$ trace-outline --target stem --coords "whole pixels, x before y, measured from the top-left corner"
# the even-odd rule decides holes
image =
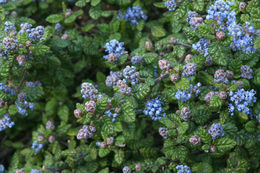
[[[18,93],[19,93],[26,79],[27,75],[27,70],[24,70],[24,73],[22,79],[19,84],[16,90],[17,92]]]
[[[173,45],[177,45],[182,46],[188,48],[192,48],[192,46],[191,45],[178,42],[174,43],[173,44]]]

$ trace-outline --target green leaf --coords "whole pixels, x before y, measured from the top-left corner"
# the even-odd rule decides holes
[[[89,11],[89,14],[91,18],[96,20],[100,17],[102,13],[101,9],[93,7],[91,7]]]
[[[260,68],[259,68],[254,71],[254,75],[252,76],[254,76],[253,80],[254,84],[260,86]]]
[[[109,168],[105,168],[101,170],[97,173],[109,173]]]
[[[7,61],[1,61],[0,66],[0,76],[4,78],[8,77],[9,73],[9,62]]]
[[[109,148],[100,148],[99,151],[98,155],[99,153],[99,157],[103,158],[104,157],[108,155],[111,151]]]
[[[48,46],[44,45],[35,45],[35,46],[30,48],[36,56],[42,55],[47,53],[48,52],[50,48]]]
[[[15,115],[18,111],[17,107],[15,106],[17,105],[10,105],[8,109],[8,113],[11,115]]]
[[[94,28],[96,26],[93,24],[89,24],[85,25],[82,29],[83,32],[87,32]]]
[[[124,156],[124,151],[123,150],[119,150],[117,151],[116,152],[116,153],[114,157],[115,161],[119,164],[121,164],[123,162]]]
[[[79,7],[83,7],[86,6],[86,0],[79,0],[74,4]]]
[[[155,53],[146,53],[144,56],[144,60],[147,64],[151,64],[152,63],[157,59],[158,59],[158,55]]]
[[[235,141],[226,137],[222,137],[222,138],[217,139],[215,144],[217,148],[217,151],[225,153],[223,152],[225,152],[232,149],[234,146],[235,148],[236,143]]]
[[[260,36],[257,36],[254,42],[254,48],[256,49],[260,49]]]
[[[157,38],[164,37],[166,34],[166,32],[164,28],[160,26],[153,26],[151,29],[152,35]]]
[[[245,124],[245,128],[247,132],[252,133],[256,130],[256,125],[254,121],[252,120],[250,121]]]
[[[190,87],[190,80],[187,78],[181,78],[181,80],[175,84],[176,88],[182,90],[188,90]]]
[[[67,18],[65,19],[64,23],[67,24],[74,22],[78,16],[82,15],[84,13],[83,10],[79,10],[75,12]]]
[[[61,14],[51,14],[53,15],[49,15],[46,19],[47,22],[52,23],[56,23],[61,22],[64,18],[65,17]]]
[[[101,1],[102,0],[91,0],[91,6],[97,6]]]
[[[156,2],[152,4],[154,5],[154,6],[158,8],[167,8],[165,6],[165,2]]]
[[[210,103],[210,107],[215,108],[220,108],[222,105],[224,101],[221,99],[220,99],[218,95],[215,95],[211,98]]]
[[[179,125],[181,126],[178,126],[178,133],[181,135],[185,134],[185,133],[189,128],[189,123],[188,122],[184,122]]]
[[[130,122],[128,123],[133,122],[135,121],[135,113],[134,108],[128,100],[122,105],[123,113],[123,120],[126,122]]]
[[[211,141],[211,137],[209,133],[207,132],[208,131],[202,128],[200,128],[199,131],[199,135],[203,142],[206,143],[210,143]]]
[[[143,83],[139,84],[137,86],[137,92],[135,94],[137,98],[137,99],[141,100],[147,96],[147,95],[150,91],[150,87],[147,85]]]
[[[107,98],[102,98],[98,100],[97,103],[96,108],[96,112],[101,114],[102,113],[106,110],[107,104]]]
[[[58,111],[58,115],[61,120],[65,122],[69,121],[68,120],[69,114],[69,108],[68,107],[64,105],[64,106],[59,107]]]
[[[200,163],[196,164],[192,167],[192,171],[200,173],[212,173],[213,172],[213,168],[212,167],[209,163],[205,162],[207,163]]]
[[[29,39],[28,38],[28,34],[25,32],[22,33],[17,35],[17,39],[19,43],[21,43],[25,44]]]
[[[231,52],[229,47],[219,45],[218,43],[213,43],[209,45],[209,50],[210,58],[211,56],[215,64],[226,66],[228,62],[228,59],[231,59]]]

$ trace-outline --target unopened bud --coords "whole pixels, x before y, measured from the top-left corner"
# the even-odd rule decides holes
[[[176,44],[177,41],[176,38],[172,37],[170,39],[170,44]]]
[[[79,109],[75,109],[74,112],[74,116],[77,118],[81,118],[82,116],[82,111]]]
[[[186,55],[185,59],[185,63],[190,63],[188,62],[192,59],[192,55],[190,54],[189,54],[187,55]]]
[[[23,169],[18,169],[14,172],[17,173],[25,173],[24,169],[22,168]]]
[[[216,34],[216,38],[219,40],[223,40],[225,37],[225,33],[222,31],[218,31]]]
[[[40,142],[45,140],[46,139],[42,136],[39,136],[38,138],[38,142],[39,140]]]
[[[64,33],[61,38],[63,40],[68,40],[68,38],[69,38],[67,33]]]
[[[107,60],[112,63],[113,63],[117,62],[117,58],[115,54],[114,53],[110,53],[108,56],[108,59]]]
[[[150,41],[146,41],[145,46],[145,47],[147,51],[151,51],[153,47],[152,43]]]
[[[159,60],[158,64],[160,69],[164,72],[169,72],[169,70],[171,67],[171,65],[169,61],[165,60]]]
[[[242,10],[246,9],[247,5],[245,2],[240,2],[239,5],[239,9]]]
[[[26,59],[24,55],[18,55],[17,57],[17,61],[20,66],[24,65],[26,61]]]
[[[210,151],[213,152],[217,151],[216,150],[216,145],[215,147],[214,145],[210,147]]]
[[[141,171],[141,165],[140,164],[136,164],[135,169],[136,167],[136,171]]]
[[[31,45],[31,41],[26,41],[26,47],[30,47]]]
[[[200,137],[197,135],[193,135],[195,136],[192,136],[189,140],[190,143],[194,145],[199,145],[201,141]]]
[[[3,107],[5,102],[4,101],[1,97],[0,100],[0,108],[2,108]]]
[[[175,75],[175,73],[170,76],[170,80],[175,83],[178,81],[179,81],[180,77],[179,74],[176,73]]]
[[[55,141],[55,137],[53,136],[49,136],[48,141],[50,142],[48,143],[53,143]]]
[[[234,73],[232,71],[228,70],[226,70],[227,77],[228,79],[232,79],[234,75]]]
[[[226,99],[227,97],[227,93],[225,91],[221,91],[221,93],[220,91],[218,95],[220,99]]]

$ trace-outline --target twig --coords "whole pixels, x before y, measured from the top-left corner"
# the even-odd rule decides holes
[[[168,77],[169,75],[169,73],[166,73],[162,75],[155,80],[155,84],[154,85],[158,84],[160,81]]]
[[[189,48],[193,48],[192,47],[191,45],[178,42],[174,43],[173,44],[173,45],[177,45]]]
[[[17,92],[18,93],[19,93],[26,79],[27,75],[27,70],[24,70],[24,73],[22,79],[19,84],[16,90]]]
[[[58,173],[62,171],[67,168],[68,168],[68,165],[67,164],[59,168],[54,172],[57,173]],[[86,154],[88,153],[84,154],[74,161],[77,162],[78,162],[86,157],[88,154]]]

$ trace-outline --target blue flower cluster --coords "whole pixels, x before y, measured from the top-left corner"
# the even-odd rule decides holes
[[[131,173],[131,169],[127,166],[125,166],[122,170],[123,173]]]
[[[194,63],[187,63],[187,64],[183,66],[183,71],[182,76],[188,77],[189,76],[194,76],[196,73],[197,65]]]
[[[256,117],[256,119],[260,125],[260,112]]]
[[[85,109],[88,113],[92,113],[93,114],[95,112],[96,108],[96,102],[92,100],[88,101],[85,103]]]
[[[27,108],[28,109],[34,110],[32,109],[34,108],[36,104],[31,102],[26,101],[26,99],[27,97],[25,93],[19,93],[18,96],[16,103],[16,106],[18,110],[18,113],[22,115],[28,116]]]
[[[14,30],[15,32],[16,29],[13,23],[12,23],[8,21],[7,21],[3,24],[5,25],[4,32],[9,32],[10,30]]]
[[[106,86],[111,87],[116,85],[118,80],[122,79],[123,78],[123,74],[119,71],[113,72],[114,71],[110,71],[110,75],[108,77],[107,75],[106,82]]]
[[[147,101],[145,110],[143,111],[146,116],[150,116],[152,119],[153,120],[160,120],[161,118],[166,116],[165,110],[162,107],[163,102],[161,100],[157,99],[152,99],[151,101]]]
[[[111,121],[114,122],[115,122],[118,115],[118,113],[114,113],[116,112],[112,113],[111,110],[107,110],[107,112],[106,110],[104,114],[113,120]]]
[[[91,138],[93,137],[93,133],[97,132],[96,131],[96,128],[94,126],[88,125],[84,125],[79,131],[77,135],[77,139],[80,140],[84,139]]]
[[[201,93],[200,92],[201,83],[200,82],[198,83],[194,86],[191,84],[190,83],[190,87],[188,90],[180,91],[182,90],[178,89],[175,95],[176,99],[182,101],[180,102],[185,102],[191,99],[193,93],[195,93],[196,97],[197,96]]]
[[[123,48],[124,42],[120,42],[115,39],[114,39],[110,41],[105,44],[104,49],[105,47],[105,52],[109,53],[108,54],[108,55],[103,56],[104,59],[109,60],[110,57],[113,56],[115,57],[116,61],[118,61],[120,57],[126,54],[127,54],[127,50],[126,52],[124,46]],[[114,60],[110,60],[110,62],[114,62]]]
[[[14,126],[14,122],[12,122],[10,117],[6,114],[0,119],[0,132],[6,129],[7,128],[12,128]]]
[[[4,173],[5,172],[5,168],[3,164],[0,164],[0,173]],[[0,2],[1,4],[1,0]]]
[[[86,83],[82,83],[81,86],[81,93],[83,98],[85,99],[89,98],[91,100],[95,100],[97,99],[97,95],[98,91],[93,85],[93,84],[85,82]]]
[[[165,7],[170,11],[174,11],[176,9],[177,5],[176,1],[174,0],[167,0],[165,3]]]
[[[41,171],[36,169],[31,169],[30,173],[41,173]]]
[[[122,94],[129,95],[131,94],[131,87],[130,87],[126,84],[126,80],[124,79],[122,80],[118,80],[117,85],[117,86],[119,89],[119,90]]]
[[[191,112],[189,109],[190,108],[184,107],[183,107],[181,111],[181,115],[184,120],[187,121],[189,119]]]
[[[176,166],[177,172],[178,173],[191,173],[191,170],[189,166],[185,165],[178,165]]]
[[[33,87],[42,86],[41,82],[39,81],[34,82],[28,81],[30,82],[26,82],[26,87]]]
[[[249,66],[245,65],[243,65],[243,67],[242,65],[240,69],[241,73],[241,77],[247,79],[251,79],[254,77],[252,75],[253,71]]]
[[[223,69],[219,69],[215,72],[214,77],[214,82],[217,83],[223,83],[227,84],[228,82],[227,74]]]
[[[253,34],[257,34],[256,31],[252,25],[251,27],[249,23],[247,23],[245,27],[244,27],[236,22],[236,13],[233,11],[230,12],[230,5],[232,5],[232,3],[231,2],[227,2],[223,0],[217,0],[214,5],[210,6],[208,12],[208,16],[207,14],[206,19],[211,20],[215,20],[220,26],[219,30],[225,31],[227,30],[229,35],[233,36],[233,41],[230,45],[231,48],[236,51],[237,50],[241,50],[246,53],[256,52],[256,50],[253,46],[254,38]]]
[[[40,143],[39,144],[37,140],[35,140],[32,144],[32,150],[33,150],[37,153],[38,152],[42,149],[44,145]]]
[[[186,20],[190,25],[192,29],[197,29],[199,25],[204,24],[203,19],[202,17],[199,17],[197,12],[193,11],[189,11],[188,14],[188,18]]]
[[[36,28],[32,28],[32,25],[27,23],[22,23],[20,26],[21,30],[20,28],[19,34],[21,34],[25,32],[29,34],[28,37],[33,41],[41,41],[45,39],[43,37],[44,33],[45,30],[43,26],[37,26]]]
[[[143,56],[133,56],[131,59],[131,63],[134,64],[141,64],[143,61]]]
[[[256,94],[255,90],[246,91],[243,89],[239,89],[235,92],[232,92],[232,90],[229,94],[231,103],[232,101],[233,103],[234,104],[229,103],[229,111],[230,111],[232,116],[234,115],[234,111],[236,110],[240,112],[242,112],[249,115],[251,112],[249,108],[250,104],[256,102],[257,97],[256,99],[255,94]]]
[[[229,12],[231,8],[230,9],[231,2],[227,2],[223,0],[219,0],[215,1],[215,4],[210,6],[208,11],[208,15],[206,17],[207,20],[213,20],[217,21],[219,25],[223,25],[225,21],[226,23],[227,21],[227,19],[231,21],[235,20],[234,19],[234,12],[232,11],[231,13]]]
[[[222,127],[220,123],[215,123],[211,125],[211,126],[208,130],[208,132],[211,136],[213,140],[218,139],[216,138],[224,136],[224,132]]]
[[[123,76],[127,79],[125,80],[129,80],[131,81],[131,85],[134,85],[138,83],[138,80],[139,74],[140,73],[136,72],[136,68],[135,66],[131,66],[130,68],[130,66],[126,66],[124,70],[123,71]]]
[[[141,7],[137,6],[133,6],[132,9],[130,6],[124,16],[120,10],[119,9],[119,14],[117,18],[120,19],[122,19],[130,22],[134,25],[135,25],[139,24],[139,20],[147,20],[147,17],[145,13],[143,12]]]
[[[197,51],[204,55],[205,57],[209,56],[208,50],[210,42],[208,39],[202,38],[195,44],[192,44],[192,48]]]
[[[2,83],[0,83],[0,91],[1,91],[7,94],[14,95],[15,95],[15,91],[11,89],[6,85]]]

